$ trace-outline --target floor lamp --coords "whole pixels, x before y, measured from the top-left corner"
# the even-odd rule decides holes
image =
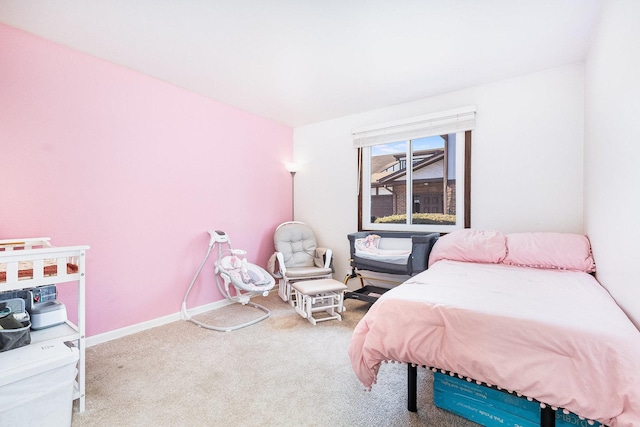
[[[290,172],[291,176],[292,188],[292,220],[296,219],[295,218],[295,182],[294,184],[295,179],[295,175],[298,170],[299,170],[299,166],[295,163],[286,163],[285,165],[286,169]]]

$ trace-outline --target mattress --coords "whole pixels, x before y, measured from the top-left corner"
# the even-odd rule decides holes
[[[367,252],[356,250],[355,255],[361,258],[387,263],[402,265],[406,265],[408,261],[410,255],[410,251],[404,251],[388,250],[378,249],[374,252]]]
[[[361,239],[356,239],[354,243],[355,255],[361,258],[387,263],[402,265],[406,265],[411,252],[411,239],[388,238],[384,239],[377,235],[373,234]],[[400,246],[409,245],[409,248],[383,248],[379,245],[383,242],[394,242],[394,244]]]
[[[354,373],[368,389],[375,383],[380,364],[385,361],[399,361],[444,369],[536,399],[612,426],[640,425],[640,333],[604,289],[590,273],[442,260],[381,297],[357,325],[350,344],[349,353]]]

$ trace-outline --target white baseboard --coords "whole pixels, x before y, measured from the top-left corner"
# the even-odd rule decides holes
[[[123,337],[132,334],[170,323],[175,321],[182,320],[181,311],[173,314],[136,324],[86,338],[85,342],[86,348],[99,344]],[[193,308],[188,310],[189,315],[192,316],[223,307],[233,303],[231,300],[225,299]]]

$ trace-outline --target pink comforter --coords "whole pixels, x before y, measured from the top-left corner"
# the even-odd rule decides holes
[[[537,269],[502,265],[467,263],[444,260],[385,294],[375,303],[356,327],[350,344],[349,353],[354,371],[364,386],[374,385],[381,361],[391,360],[441,368],[536,399],[612,426],[640,426],[640,333],[608,294],[591,275],[579,272]]]

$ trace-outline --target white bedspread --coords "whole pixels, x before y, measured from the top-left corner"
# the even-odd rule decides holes
[[[565,408],[579,415],[613,426],[640,426],[640,333],[616,304],[605,289],[589,274],[569,271],[536,269],[501,265],[467,263],[443,260],[436,263],[429,269],[386,293],[374,304],[355,329],[349,349],[353,369],[365,387],[372,387],[381,362],[387,360],[414,363],[448,370],[537,399],[550,405]]]

